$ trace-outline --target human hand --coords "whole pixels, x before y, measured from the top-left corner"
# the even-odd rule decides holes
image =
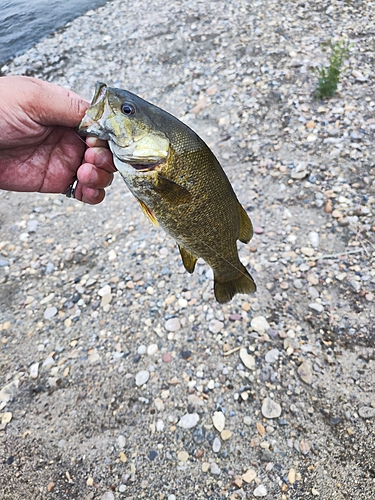
[[[104,199],[105,193],[104,189],[111,184],[115,169],[110,151],[106,142],[90,136],[85,141],[76,134],[74,128],[80,121],[90,104],[72,91],[41,80],[20,76],[0,77],[0,107],[2,111],[0,117],[0,189],[16,191],[51,193],[65,193],[74,181],[78,180],[75,190],[75,198],[86,203],[95,204],[99,203]]]

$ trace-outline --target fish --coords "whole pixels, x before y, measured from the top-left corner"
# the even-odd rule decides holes
[[[190,128],[175,117],[159,107],[126,90],[110,87],[99,81],[90,106],[76,129],[79,135],[97,137],[108,142],[117,169],[146,216],[154,225],[162,228],[177,242],[184,267],[189,273],[193,273],[198,258],[202,258],[213,270],[215,299],[221,304],[228,302],[238,293],[246,294],[256,292],[256,285],[251,275],[239,259],[237,240],[247,244],[253,236],[252,224],[247,213],[239,201],[220,163],[205,142]]]

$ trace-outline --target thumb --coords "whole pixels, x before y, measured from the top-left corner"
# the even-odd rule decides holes
[[[48,126],[56,126],[75,127],[80,122],[89,106],[89,102],[77,96],[72,96],[44,90],[40,89],[38,98],[34,101],[33,110],[34,120],[43,125]]]

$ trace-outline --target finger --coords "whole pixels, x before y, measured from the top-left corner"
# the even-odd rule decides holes
[[[85,151],[84,160],[88,163],[95,165],[95,166],[105,170],[108,172],[112,172],[117,171],[113,163],[113,157],[112,153],[108,149],[101,147],[95,147],[89,148]]]
[[[93,148],[98,147],[102,147],[108,149],[109,149],[109,146],[107,141],[99,139],[99,138],[91,136],[87,136],[89,137],[86,137],[86,143],[88,147]]]
[[[86,163],[81,165],[77,171],[77,178],[80,183],[84,186],[89,187],[95,189],[103,189],[107,187],[112,183],[113,179],[113,173],[97,167],[94,164]]]
[[[71,90],[49,82],[39,79],[30,77],[26,77],[24,78],[28,78],[41,87],[46,90],[54,92],[58,94],[68,96],[72,98],[83,99],[78,94]],[[88,101],[84,100],[88,103],[90,102]]]
[[[75,191],[75,199],[76,199],[84,203],[91,204],[93,205],[102,202],[105,197],[105,189],[95,189],[85,186],[78,182]]]

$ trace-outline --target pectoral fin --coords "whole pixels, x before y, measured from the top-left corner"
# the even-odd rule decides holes
[[[183,264],[185,268],[189,273],[193,273],[198,258],[194,255],[179,245],[178,245],[180,253],[182,258]]]
[[[242,206],[243,205],[239,204],[240,228],[239,240],[244,243],[248,243],[252,237],[253,233],[253,229],[252,224],[245,210]]]
[[[167,201],[175,205],[187,203],[191,200],[191,195],[189,191],[185,188],[174,182],[158,174],[158,180],[157,184],[154,189]]]
[[[137,198],[136,198],[144,214],[154,226],[159,227],[159,226],[158,222],[153,213],[142,201]]]

